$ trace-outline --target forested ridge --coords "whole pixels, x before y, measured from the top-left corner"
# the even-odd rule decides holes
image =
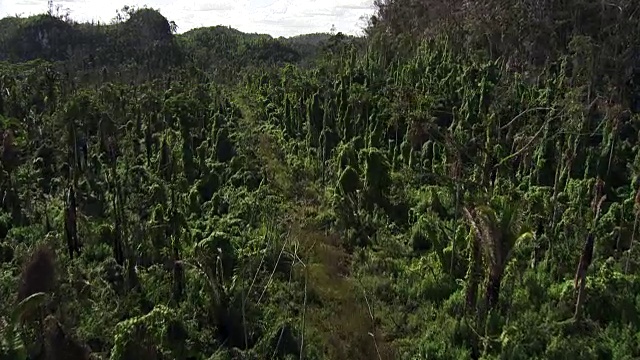
[[[379,0],[362,38],[328,33],[281,39],[222,27],[199,28],[177,35],[176,25],[154,9],[124,8],[110,24],[81,24],[54,13],[0,21],[0,359],[640,359],[640,226],[640,4],[631,0],[504,1],[492,0]]]

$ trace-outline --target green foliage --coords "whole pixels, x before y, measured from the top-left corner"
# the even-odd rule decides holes
[[[549,2],[501,4],[392,0],[379,2],[365,38],[320,34],[284,39],[213,26],[175,35],[175,26],[154,9],[125,8],[110,25],[76,23],[53,14],[0,20],[0,79],[0,304],[1,357],[50,358],[79,340],[98,358],[201,359],[271,358],[342,359],[491,359],[638,358],[640,325],[638,231],[638,136],[637,71],[632,53],[638,46],[636,4],[627,0],[609,4],[573,1],[562,9]],[[79,255],[70,256],[66,234],[76,228]],[[586,278],[583,302],[577,305],[573,279]],[[578,305],[583,315],[578,321],[572,317]]]
[[[111,356],[112,359],[126,359],[134,357],[139,358],[148,359],[160,357],[163,358],[182,358],[186,356],[183,343],[184,329],[177,319],[177,315],[167,307],[159,305],[157,306],[147,314],[143,316],[126,320],[118,324],[115,329],[114,345]]]
[[[0,341],[0,358],[13,359],[28,359],[27,349],[19,335],[19,323],[25,314],[34,312],[36,308],[43,305],[46,299],[46,293],[39,292],[30,295],[18,303],[13,310],[9,319],[6,323],[3,324],[3,337]]]

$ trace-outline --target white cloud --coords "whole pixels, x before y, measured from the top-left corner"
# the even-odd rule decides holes
[[[180,2],[169,0],[54,0],[54,4],[70,10],[71,18],[78,21],[94,20],[104,22],[108,22],[116,15],[116,11],[126,5],[147,6],[158,9],[168,19],[176,22],[182,32],[198,27],[220,25],[230,26],[245,32],[267,33],[273,36],[292,36],[300,34],[318,32],[328,32],[333,24],[340,31],[350,34],[360,34],[365,23],[361,18],[370,16],[373,12],[373,0],[188,0]],[[19,13],[25,16],[47,12],[47,0],[0,0],[0,17],[11,16]]]

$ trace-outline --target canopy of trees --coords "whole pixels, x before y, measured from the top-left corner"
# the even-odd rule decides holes
[[[640,209],[640,5],[631,0],[505,1],[380,0],[363,38],[328,33],[281,39],[222,27],[200,28],[178,35],[175,25],[154,9],[124,8],[111,24],[81,24],[52,14],[0,20],[0,322],[0,359],[23,359],[627,359],[640,358],[640,255],[638,248]]]

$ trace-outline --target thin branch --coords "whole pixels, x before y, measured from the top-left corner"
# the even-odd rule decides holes
[[[484,236],[479,227],[473,218],[473,217],[470,211],[465,207],[463,207],[463,213],[468,220],[470,224],[473,229],[477,234],[478,238]]]
[[[530,140],[525,146],[518,151],[502,159],[499,163],[494,166],[494,168],[496,168],[501,165],[506,161],[512,158],[517,156],[523,152],[528,149],[533,142],[542,132],[545,128],[543,125],[538,131]]]
[[[247,292],[249,295],[255,282],[257,278],[259,272],[261,268],[269,248],[269,243],[268,243],[264,253],[262,257],[261,258],[258,268],[257,268],[249,288]]]
[[[536,108],[532,108],[525,110],[516,116],[506,124],[500,128],[500,130],[504,130],[510,126],[517,120],[521,117],[528,113],[533,111],[544,110],[553,110],[553,108],[545,107],[534,107]]]
[[[260,302],[266,291],[268,287],[271,283],[281,257],[287,244],[288,240],[288,236],[286,236],[282,248],[280,252],[277,260],[272,271],[268,281],[259,298],[256,303],[257,306]]]
[[[365,287],[360,283],[368,310],[370,318],[371,318],[373,331],[369,333],[373,340],[375,349],[379,360],[383,360],[382,359],[377,342],[376,335],[375,336],[376,329],[375,322],[375,318],[373,314],[373,311],[367,297]]]
[[[246,304],[246,297],[248,296],[248,292],[245,293],[245,280],[244,282],[245,278],[246,277],[242,276],[242,316],[243,328],[244,336],[245,348],[245,352],[248,348],[248,337],[246,321],[246,310],[245,312]]]
[[[279,338],[271,358],[275,358],[283,337],[285,329],[285,326],[283,326],[280,332]],[[289,290],[291,290],[291,286],[292,276],[295,264],[295,259],[293,259],[294,263],[292,265],[290,269],[289,279],[288,282]],[[285,309],[285,305],[283,302],[282,309],[281,309],[284,313]]]

